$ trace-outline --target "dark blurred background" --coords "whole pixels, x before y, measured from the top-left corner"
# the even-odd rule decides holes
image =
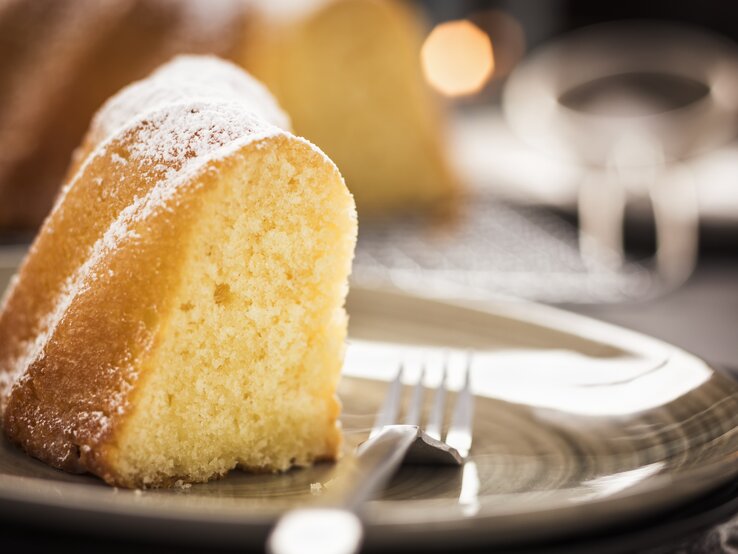
[[[510,14],[520,21],[525,29],[528,47],[532,48],[562,33],[592,24],[616,20],[645,18],[683,22],[706,27],[738,41],[738,25],[736,21],[738,6],[733,3],[719,0],[708,0],[697,2],[675,2],[667,0],[624,0],[620,1],[606,0],[595,2],[584,0],[552,0],[544,2],[533,0],[462,0],[451,2],[440,0],[419,0],[435,22],[466,17],[480,11],[497,8]]]
[[[494,50],[495,70],[477,92],[449,97],[458,115],[457,137],[462,145],[459,156],[462,167],[481,190],[493,190],[496,196],[508,199],[516,206],[527,205],[561,218],[563,222],[576,226],[580,224],[581,200],[575,191],[581,184],[581,173],[560,171],[562,163],[549,165],[533,187],[526,167],[537,157],[547,157],[533,147],[522,157],[520,137],[510,132],[502,100],[508,76],[538,52],[544,51],[570,33],[595,25],[616,22],[676,24],[695,30],[732,48],[738,39],[738,4],[716,0],[689,2],[620,0],[616,1],[559,0],[540,2],[533,0],[448,2],[441,0],[425,0],[420,2],[434,25],[455,20],[471,20],[489,36]],[[574,304],[563,299],[564,306],[667,339],[710,359],[725,364],[738,365],[738,197],[738,152],[734,132],[723,141],[699,153],[689,152],[677,160],[666,161],[689,169],[697,199],[693,201],[698,213],[696,263],[694,271],[677,284],[663,287],[657,294],[633,295],[615,302]],[[656,249],[654,218],[646,213],[637,199],[629,203],[624,214],[623,247],[630,259],[643,260]],[[476,156],[470,149],[490,135],[488,147]],[[679,93],[667,85],[659,93],[667,96]],[[508,161],[516,156],[521,160],[519,168]],[[568,59],[569,69],[577,63],[576,56]],[[690,48],[690,36],[684,36],[685,47]],[[698,132],[686,125],[684,134]],[[647,82],[642,94],[650,94]],[[503,72],[497,71],[501,59]],[[695,63],[684,58],[684,64]]]

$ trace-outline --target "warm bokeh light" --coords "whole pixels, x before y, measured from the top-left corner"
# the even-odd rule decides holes
[[[466,19],[439,24],[426,39],[421,51],[421,62],[428,82],[441,93],[450,96],[460,96],[472,94],[479,91],[489,79],[494,69],[494,58],[491,40],[486,33]]]

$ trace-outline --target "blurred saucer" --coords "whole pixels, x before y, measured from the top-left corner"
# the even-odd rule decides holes
[[[456,164],[464,179],[474,190],[485,193],[494,193],[507,200],[529,205],[548,206],[571,213],[576,213],[580,186],[587,174],[589,168],[571,161],[557,158],[529,145],[512,132],[499,108],[491,106],[480,106],[457,113],[453,120],[452,148]],[[735,228],[738,224],[738,196],[735,192],[735,175],[738,171],[738,141],[733,141],[682,162],[681,167],[691,172],[694,180],[700,221],[718,227]],[[636,202],[634,212],[635,217],[651,218],[650,210]]]

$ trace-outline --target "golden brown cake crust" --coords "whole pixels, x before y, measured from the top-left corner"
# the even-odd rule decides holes
[[[135,400],[133,389],[148,369],[142,364],[160,336],[172,296],[166,293],[178,285],[178,262],[205,193],[217,183],[218,170],[267,143],[277,148],[299,148],[323,165],[328,160],[310,144],[284,132],[233,103],[180,101],[134,118],[133,122],[107,136],[98,129],[91,130],[78,171],[69,179],[56,206],[42,228],[3,303],[0,315],[0,398],[6,435],[36,458],[68,471],[91,471],[110,483],[122,484],[111,464],[117,429]],[[141,154],[142,143],[150,150]]]

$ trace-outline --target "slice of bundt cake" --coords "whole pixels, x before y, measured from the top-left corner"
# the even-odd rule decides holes
[[[5,433],[30,454],[66,471],[90,471],[111,484],[122,486],[166,486],[179,479],[189,482],[205,481],[237,466],[257,470],[279,470],[337,456],[340,440],[336,391],[347,324],[343,306],[356,232],[355,206],[336,167],[318,148],[284,130],[287,120],[264,88],[236,67],[212,58],[186,57],[177,59],[112,98],[97,115],[54,208],[5,297],[0,312],[0,395]]]

